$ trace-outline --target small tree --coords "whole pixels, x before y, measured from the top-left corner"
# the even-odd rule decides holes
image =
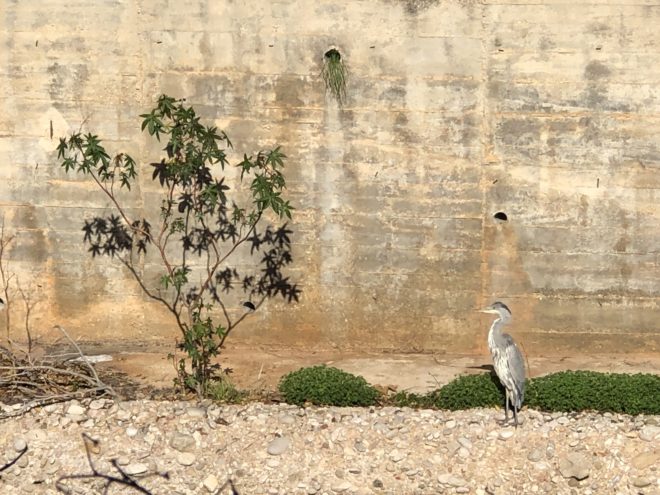
[[[184,102],[162,94],[152,112],[143,115],[142,129],[158,140],[167,137],[166,157],[151,165],[153,169],[152,179],[164,190],[158,218],[131,218],[117,191],[123,188],[129,191],[137,176],[136,161],[122,152],[111,158],[96,135],[76,133],[60,140],[57,156],[66,172],[76,171],[92,178],[101,192],[109,198],[115,211],[110,215],[85,221],[84,240],[93,256],[108,255],[117,259],[126,267],[146,294],[167,308],[181,332],[182,339],[178,344],[190,360],[190,373],[183,358],[177,362],[178,384],[203,396],[220,367],[211,360],[217,356],[231,331],[269,297],[280,296],[289,302],[298,300],[299,288],[283,275],[283,269],[292,262],[290,234],[287,224],[257,230],[269,209],[280,218],[291,218],[293,207],[282,196],[286,181],[282,173],[284,156],[279,147],[250,156],[245,155],[239,164],[241,184],[245,177],[251,177],[249,205],[228,199],[229,189],[223,173],[228,164],[225,150],[232,147],[227,135],[215,127],[203,126],[193,108],[184,106]],[[244,275],[227,263],[241,245],[249,246],[251,256],[260,255],[259,270]],[[164,270],[158,281],[148,280],[140,266],[152,246]],[[243,311],[232,319],[225,296],[235,288],[243,292]],[[213,173],[219,164],[220,177]]]

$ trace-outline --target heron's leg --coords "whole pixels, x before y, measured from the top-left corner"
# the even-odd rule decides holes
[[[514,425],[517,429],[518,423],[516,406],[514,405],[512,405],[514,421]]]
[[[505,422],[508,422],[509,416],[509,391],[505,389]]]

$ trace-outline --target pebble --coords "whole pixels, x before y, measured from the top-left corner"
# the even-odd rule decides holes
[[[577,480],[588,478],[591,467],[591,459],[582,453],[572,452],[560,460],[559,465],[560,474],[565,478],[574,478]]]
[[[527,459],[532,462],[538,462],[542,460],[543,456],[543,451],[540,449],[536,448],[529,452],[528,456],[527,454]]]
[[[446,473],[438,476],[438,482],[442,484],[451,486],[456,487],[461,487],[466,485],[467,481],[464,479],[454,475],[450,473]]]
[[[660,439],[660,426],[650,425],[646,425],[640,430],[639,434],[639,438],[647,442],[651,442],[656,439]]]
[[[335,483],[331,486],[331,490],[336,493],[342,493],[347,491],[351,489],[353,485],[347,481],[343,480]]]
[[[281,423],[286,425],[290,425],[295,424],[296,420],[294,417],[288,414],[284,414],[279,417],[280,424]]]
[[[78,404],[74,403],[69,406],[67,410],[67,414],[71,416],[81,416],[85,413],[85,409],[81,406]]]
[[[199,407],[191,407],[186,410],[187,415],[191,417],[197,418],[201,418],[206,417],[207,413],[206,409]]]
[[[274,456],[283,454],[290,446],[290,440],[285,437],[278,437],[271,441],[267,448],[267,453]]]
[[[27,447],[27,442],[22,438],[16,438],[13,444],[13,447],[16,452],[20,452],[24,451]]]
[[[502,440],[507,440],[511,438],[514,434],[514,431],[509,429],[508,430],[504,430],[500,431],[498,437]]]
[[[128,464],[124,469],[125,472],[130,475],[136,475],[141,474],[147,472],[148,468],[148,466],[144,464],[140,463],[135,463],[131,464]]]
[[[631,461],[631,465],[638,470],[642,470],[646,468],[655,464],[660,464],[660,450],[656,450],[654,451],[642,452],[634,457]]]
[[[406,455],[405,453],[397,449],[394,449],[390,454],[389,456],[392,461],[396,463],[397,463],[405,459]]]
[[[480,495],[506,493],[553,494],[652,493],[657,484],[660,455],[656,443],[658,433],[652,417],[589,414],[569,415],[557,412],[550,415],[524,409],[521,414],[528,421],[516,430],[496,423],[502,415],[501,409],[479,409],[451,412],[386,407],[360,408],[311,407],[305,409],[282,404],[209,405],[183,401],[163,402],[145,400],[118,402],[106,398],[98,402],[81,400],[37,409],[0,424],[0,444],[7,461],[14,457],[22,439],[30,450],[2,473],[0,492],[49,494],[58,477],[89,472],[83,446],[82,432],[100,442],[91,452],[97,470],[117,476],[109,462],[113,458],[130,476],[146,476],[152,493],[215,493],[230,479],[239,493],[297,493],[310,495],[468,493]],[[168,472],[169,479],[150,475]]]
[[[195,447],[196,443],[194,437],[190,435],[178,432],[175,432],[170,439],[169,445],[175,450],[181,452],[191,452]]]
[[[638,488],[643,488],[648,486],[652,484],[652,483],[648,478],[642,477],[638,477],[633,479],[633,486],[637,487]]]
[[[96,399],[92,400],[89,404],[89,409],[92,410],[99,410],[104,408],[106,403],[105,399],[101,398],[100,399]]]
[[[177,456],[177,462],[182,465],[185,466],[189,466],[193,464],[196,460],[196,456],[194,454],[187,452],[183,452],[185,453],[179,453]]]

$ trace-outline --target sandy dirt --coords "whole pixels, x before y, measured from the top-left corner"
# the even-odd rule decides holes
[[[422,392],[435,389],[461,374],[486,372],[491,370],[490,355],[404,354],[346,351],[335,349],[309,349],[229,344],[222,354],[222,365],[231,369],[231,376],[235,384],[241,388],[257,390],[275,390],[281,377],[287,373],[303,367],[324,364],[363,376],[370,383],[399,390]],[[98,345],[83,348],[88,355],[105,354],[112,356],[112,361],[98,364],[99,368],[124,373],[142,385],[157,388],[170,387],[175,376],[175,369],[168,355],[174,349],[171,344],[139,346],[119,345]],[[563,370],[585,370],[632,373],[642,372],[660,374],[660,354],[620,355],[528,356],[529,376],[534,377]]]

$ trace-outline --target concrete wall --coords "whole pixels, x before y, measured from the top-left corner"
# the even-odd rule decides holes
[[[57,322],[84,339],[158,339],[175,335],[164,314],[142,297],[129,275],[110,260],[91,260],[81,242],[81,223],[109,206],[85,179],[62,174],[54,152],[58,137],[82,126],[99,134],[113,151],[125,150],[147,163],[159,153],[139,131],[139,117],[161,92],[188,99],[204,116],[226,130],[236,146],[235,162],[243,152],[281,143],[286,154],[289,193],[295,208],[295,265],[291,272],[304,290],[299,305],[271,302],[236,332],[235,337],[260,342],[467,352],[483,351],[488,320],[472,310],[497,298],[507,302],[515,313],[512,331],[530,353],[578,351],[657,352],[660,347],[660,89],[660,5],[649,2],[492,2],[416,0],[179,1],[157,0],[24,2],[0,0],[0,203],[7,231],[16,234],[8,260],[24,286],[34,287],[35,325],[42,333]],[[324,52],[333,46],[341,51],[350,71],[346,103],[342,109],[325,93],[320,73]],[[128,201],[137,213],[155,204],[156,192],[146,168],[140,186]],[[493,213],[506,212],[508,222],[495,221]]]

